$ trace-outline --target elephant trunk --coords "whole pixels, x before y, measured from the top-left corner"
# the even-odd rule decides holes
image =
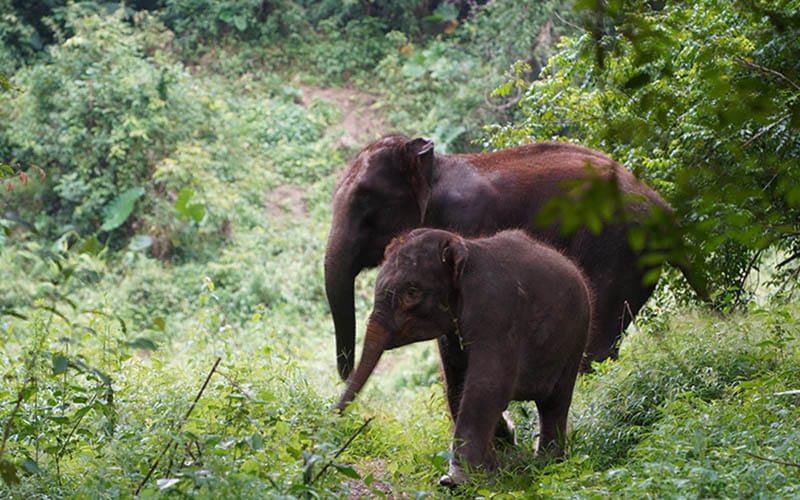
[[[357,394],[365,384],[377,364],[390,340],[390,332],[371,316],[367,327],[362,354],[357,368],[348,379],[345,390],[336,406],[337,411],[342,412],[349,403],[354,399]]]
[[[336,339],[337,364],[338,372],[342,380],[346,380],[354,365],[355,331],[356,322],[355,315],[354,290],[355,271],[354,258],[351,254],[352,249],[346,247],[346,241],[341,235],[332,231],[329,240],[325,256],[325,283],[326,293],[334,324]]]

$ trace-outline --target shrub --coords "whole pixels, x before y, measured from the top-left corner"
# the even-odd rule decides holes
[[[50,50],[49,62],[21,70],[13,79],[23,91],[10,98],[11,110],[5,115],[15,125],[7,133],[17,159],[24,165],[36,165],[48,172],[49,182],[37,198],[28,198],[28,206],[19,198],[7,200],[24,218],[33,219],[33,214],[45,211],[52,216],[45,226],[49,233],[62,231],[65,226],[72,225],[82,234],[96,233],[101,225],[103,209],[121,193],[132,188],[147,187],[155,163],[191,132],[199,110],[190,97],[182,68],[164,58],[160,46],[148,46],[147,41],[163,41],[162,30],[145,16],[136,17],[145,32],[135,31],[123,18],[122,10],[111,16],[90,15],[82,17],[71,11],[70,23],[76,34]]]

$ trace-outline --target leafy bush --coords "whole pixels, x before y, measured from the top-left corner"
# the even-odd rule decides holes
[[[537,139],[570,138],[608,152],[646,178],[673,204],[722,296],[730,290],[734,301],[742,297],[741,291],[747,275],[772,248],[787,252],[787,263],[796,261],[800,195],[795,158],[800,154],[797,48],[796,39],[800,26],[784,4],[767,7],[755,2],[724,3],[699,1],[688,5],[669,1],[658,9],[645,2],[614,2],[590,12],[589,32],[575,39],[565,41],[561,52],[549,62],[544,79],[529,86],[521,102],[524,118],[514,125],[494,125],[490,146],[501,147]]]
[[[92,234],[100,229],[104,208],[125,190],[147,186],[155,163],[173,149],[175,143],[188,136],[199,116],[199,110],[191,97],[181,68],[163,57],[160,46],[146,45],[155,38],[164,44],[164,33],[145,16],[138,18],[145,31],[136,33],[123,19],[121,12],[113,16],[70,17],[76,33],[61,45],[51,49],[49,62],[20,71],[13,80],[26,91],[10,96],[11,111],[4,115],[15,124],[7,133],[19,161],[25,165],[36,165],[48,172],[49,182],[38,197],[3,199],[24,218],[32,221],[34,214],[46,212],[51,215],[44,228],[50,233],[62,231],[68,225],[73,225],[82,234]]]
[[[375,69],[383,87],[393,89],[386,97],[389,119],[402,130],[431,136],[441,152],[467,152],[481,149],[476,141],[484,124],[488,122],[513,120],[517,108],[492,99],[490,90],[501,84],[516,67],[525,69],[514,74],[521,80],[538,78],[538,72],[532,73],[531,65],[538,67],[550,56],[560,35],[566,29],[554,27],[553,17],[567,8],[556,2],[540,2],[533,5],[509,2],[490,2],[486,6],[474,9],[469,17],[454,25],[453,29],[423,43],[399,31],[390,32],[387,36],[394,46]]]

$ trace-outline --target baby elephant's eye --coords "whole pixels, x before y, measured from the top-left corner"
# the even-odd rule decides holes
[[[414,286],[410,286],[405,288],[402,295],[402,300],[403,306],[407,308],[412,307],[416,305],[421,301],[423,294],[422,290]]]

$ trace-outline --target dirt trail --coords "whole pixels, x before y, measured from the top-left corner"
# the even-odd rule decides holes
[[[300,85],[302,91],[301,102],[305,107],[309,107],[316,98],[336,105],[340,110],[341,116],[339,124],[330,128],[328,134],[335,137],[337,147],[358,148],[386,133],[386,127],[384,119],[378,110],[379,104],[376,97],[365,92],[349,88],[322,88]]]
[[[327,130],[326,135],[333,139],[333,148],[342,148],[357,149],[385,134],[385,122],[378,109],[379,105],[376,97],[365,92],[347,88],[320,88],[300,84],[301,95],[299,100],[304,107],[309,108],[316,98],[335,105],[340,111],[340,122]],[[305,186],[283,185],[265,193],[263,200],[265,211],[272,216],[278,216],[288,213],[299,219],[306,214]]]

